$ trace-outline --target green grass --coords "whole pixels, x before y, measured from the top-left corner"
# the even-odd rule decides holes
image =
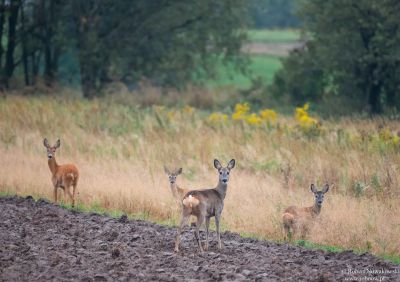
[[[295,246],[300,246],[305,248],[310,249],[324,250],[330,252],[341,252],[346,251],[346,249],[336,246],[330,246],[318,244],[309,241],[303,240],[299,240],[294,242]],[[382,256],[377,256],[379,257],[392,262],[396,264],[400,265],[400,258],[399,256],[389,255],[384,255]],[[357,254],[361,254],[369,251],[359,249],[361,250],[355,249],[357,250],[350,250]]]
[[[335,246],[329,246],[317,244],[309,241],[303,240],[298,240],[294,242],[294,245],[310,249],[317,249],[324,250],[330,252],[341,252],[345,251],[345,249]]]
[[[236,70],[231,65],[225,66],[221,64],[218,69],[218,79],[214,80],[210,80],[206,81],[207,86],[214,88],[215,87],[223,87],[230,86],[234,88],[243,89],[250,88],[252,81],[258,78],[262,79],[263,82],[269,83],[272,81],[273,77],[277,70],[281,69],[281,62],[279,57],[267,55],[250,55],[249,71],[247,74],[243,74]]]
[[[275,29],[277,30],[265,29],[254,29],[248,31],[248,35],[250,43],[251,42],[276,43],[290,43],[294,42],[299,41],[300,37],[300,31],[298,30],[283,30]]]

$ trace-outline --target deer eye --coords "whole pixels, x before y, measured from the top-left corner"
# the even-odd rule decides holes
[[[220,172],[220,175],[222,175],[222,172]]]

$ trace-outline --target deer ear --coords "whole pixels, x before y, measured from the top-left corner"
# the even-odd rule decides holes
[[[214,161],[214,167],[219,170],[220,168],[221,170],[222,166],[220,162],[216,159]]]
[[[46,148],[50,146],[49,145],[47,138],[44,138],[44,139],[43,143]]]
[[[313,185],[312,183],[310,187],[312,192],[314,193],[318,192],[317,191],[314,184]]]
[[[325,193],[329,191],[329,185],[327,184],[326,183],[322,191],[324,193]]]
[[[181,169],[183,168],[179,168],[176,172],[177,175],[181,174],[183,170]]]
[[[235,167],[235,159],[232,159],[228,164],[228,169],[230,170]]]
[[[56,146],[54,147],[59,148],[61,144],[60,139],[58,139],[56,143]]]
[[[164,165],[164,172],[168,175],[170,175],[171,174],[167,167]]]

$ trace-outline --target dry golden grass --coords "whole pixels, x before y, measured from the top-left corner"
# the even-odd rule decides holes
[[[217,183],[217,174],[212,164],[214,158],[218,158],[224,163],[232,158],[237,159],[237,167],[232,171],[222,221],[224,228],[229,230],[256,234],[262,237],[277,240],[283,240],[281,221],[282,211],[289,205],[309,206],[313,204],[313,195],[309,189],[310,183],[335,183],[335,187],[327,193],[321,214],[307,239],[317,243],[371,251],[376,254],[400,255],[398,236],[400,232],[400,217],[397,209],[400,205],[400,199],[398,166],[400,159],[399,151],[382,143],[363,143],[356,140],[362,132],[375,133],[381,121],[343,120],[339,122],[324,122],[327,132],[324,136],[310,139],[302,136],[292,128],[282,129],[253,128],[245,124],[210,125],[206,122],[207,114],[197,111],[158,109],[140,109],[107,99],[88,101],[73,99],[43,97],[38,98],[8,97],[0,101],[0,192],[9,192],[24,195],[31,194],[52,199],[52,188],[43,138],[47,137],[51,143],[61,138],[61,147],[55,155],[59,164],[74,163],[79,168],[81,176],[78,186],[78,202],[88,205],[96,204],[111,210],[116,209],[133,214],[144,214],[154,220],[167,220],[176,223],[180,212],[170,192],[168,179],[163,170],[164,163],[171,167],[183,167],[183,175],[178,178],[179,186],[187,188],[213,188]],[[347,141],[338,140],[338,129],[345,130]],[[292,118],[280,118],[282,124],[294,124]],[[386,121],[386,127],[394,130],[397,123]]]

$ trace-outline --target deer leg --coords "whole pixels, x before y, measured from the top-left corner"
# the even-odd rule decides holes
[[[222,248],[222,245],[220,235],[220,214],[216,214],[215,217],[216,229],[218,241],[218,247],[221,251]]]
[[[54,202],[57,203],[57,188],[58,187],[54,186],[53,195],[54,193]]]
[[[284,225],[284,239],[286,242],[289,238],[290,229],[289,226],[288,227],[285,223]]]
[[[77,187],[76,182],[74,185],[73,183],[73,187],[72,202],[72,207],[74,207],[75,203],[76,189],[76,185]]]
[[[70,187],[66,188],[68,187],[64,188],[67,189],[68,194],[71,201],[72,207],[73,209],[74,207],[74,197],[72,193],[70,188],[72,187]]]
[[[306,237],[308,233],[308,228],[307,226],[303,226],[301,230],[301,239],[304,240],[305,240]]]
[[[292,241],[292,239],[294,235],[294,229],[289,227],[288,230],[288,234],[287,232],[288,236],[288,240],[291,241]]]
[[[182,216],[180,224],[178,228],[177,235],[175,241],[175,252],[179,252],[179,246],[181,238],[180,239],[182,231],[182,230],[184,226],[188,220],[191,214],[187,215],[182,214]]]
[[[202,216],[198,216],[197,219],[195,234],[196,239],[199,247],[200,252],[203,252],[203,250],[200,239],[199,230],[204,221],[204,217]]]
[[[209,231],[210,217],[206,217],[206,239],[205,248],[203,249],[208,250],[209,246]]]
[[[68,186],[64,186],[63,190],[64,194],[63,201],[66,205],[67,202],[67,195],[69,187]]]

